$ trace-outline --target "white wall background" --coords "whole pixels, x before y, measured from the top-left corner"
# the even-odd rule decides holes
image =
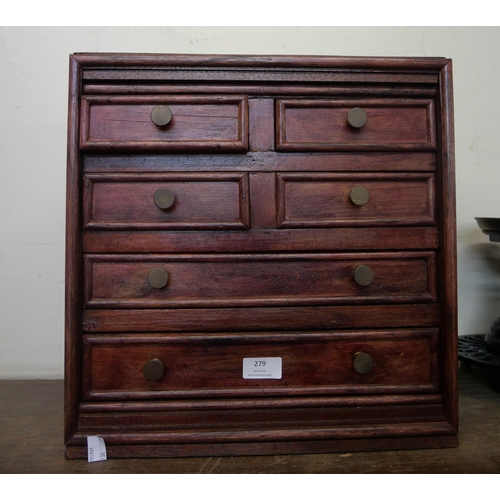
[[[473,219],[478,216],[500,217],[500,100],[498,96],[500,77],[500,28],[467,27],[83,27],[5,27],[0,29],[0,378],[63,378],[65,184],[68,57],[72,52],[147,52],[221,54],[285,54],[381,56],[445,56],[453,59],[454,75],[457,186],[459,305],[459,334],[486,333],[490,324],[500,313],[500,244],[491,244]]]

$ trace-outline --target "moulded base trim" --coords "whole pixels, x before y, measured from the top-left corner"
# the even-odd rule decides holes
[[[438,435],[438,436],[387,438],[324,440],[281,442],[227,443],[216,443],[153,445],[117,445],[107,446],[107,458],[165,458],[188,457],[229,456],[247,456],[293,454],[309,454],[405,450],[416,449],[430,449],[453,448],[458,446],[458,437],[454,435]],[[66,459],[87,459],[87,446],[67,446],[66,451]]]

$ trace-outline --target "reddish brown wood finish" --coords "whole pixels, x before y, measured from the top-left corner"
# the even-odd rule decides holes
[[[156,253],[166,251],[173,253],[192,252],[224,252],[229,246],[233,252],[287,251],[292,247],[295,252],[312,251],[369,251],[378,250],[433,249],[437,248],[438,236],[436,227],[365,227],[361,230],[358,228],[336,228],[334,230],[321,228],[315,229],[282,229],[278,231],[267,229],[227,233],[216,231],[195,232],[191,231],[176,231],[148,232],[140,231],[86,232],[83,236],[83,248],[86,253],[113,253],[117,252],[132,253]],[[263,224],[267,224],[267,228],[276,226],[273,198],[268,205],[252,204],[252,223],[254,227]],[[270,218],[275,224],[269,223]]]
[[[197,412],[187,411],[144,411],[139,414],[123,412],[117,415],[116,411],[97,414],[93,413],[80,413],[79,425],[80,431],[92,433],[96,427],[105,432],[117,432],[125,427],[133,431],[160,430],[167,428],[173,430],[188,430],[196,422],[200,429],[228,429],[228,424],[236,431],[255,426],[258,419],[260,429],[285,428],[294,428],[299,429],[314,420],[321,425],[344,425],[348,422],[354,422],[371,425],[383,422],[391,417],[396,424],[414,422],[418,413],[420,421],[434,421],[443,419],[443,406],[438,404],[417,405],[405,404],[398,408],[391,406],[369,406],[334,408],[303,408],[298,410],[302,398],[294,398],[298,407],[271,411],[260,406],[254,407],[252,412],[237,410],[212,410],[204,409],[204,422],[197,422]]]
[[[119,67],[122,71],[122,78],[128,75],[122,69],[128,69],[128,73],[137,71],[135,67],[141,68],[155,66],[160,68],[173,66],[177,69],[185,68],[196,70],[200,67],[204,69],[213,68],[220,72],[227,68],[264,68],[287,73],[284,69],[305,68],[312,70],[323,69],[336,74],[340,70],[376,70],[382,73],[381,78],[387,78],[392,82],[399,82],[398,72],[411,73],[414,79],[425,77],[430,81],[437,82],[437,77],[430,72],[439,70],[450,61],[441,57],[390,57],[336,56],[257,55],[211,54],[194,54],[122,53],[76,53],[73,57],[85,68],[93,68],[105,69]],[[237,74],[232,77],[237,80]],[[419,73],[428,73],[423,75]]]
[[[176,85],[157,82],[150,82],[146,84],[137,84],[117,83],[111,84],[95,80],[90,83],[83,83],[83,93],[88,95],[93,94],[166,94],[174,93],[181,94],[191,94],[195,93],[206,94],[220,93],[227,94],[240,94],[244,93],[254,96],[267,96],[276,92],[276,84],[243,82],[236,86],[222,83],[214,84],[205,83]],[[322,84],[323,85],[305,84],[297,84],[287,85],[283,83],[279,86],[280,96],[289,95],[295,96],[299,94],[309,96],[346,96],[409,97],[413,96],[424,97],[434,97],[438,94],[433,86],[427,87],[419,85],[406,85],[402,83],[396,87],[380,84],[373,86],[360,84],[351,86]],[[435,84],[436,80],[433,75],[428,78],[430,83]],[[355,76],[343,74],[338,77],[356,78]],[[387,78],[386,74],[381,78]]]
[[[327,326],[332,329],[341,328],[381,328],[424,327],[435,326],[440,323],[439,304],[432,304],[353,305],[297,307],[267,307],[255,308],[251,307],[203,308],[184,309],[180,308],[164,309],[111,309],[101,310],[97,309],[83,310],[83,332],[105,332],[110,333],[151,331],[160,332],[192,331],[196,332],[211,331],[238,331],[323,329]]]
[[[437,254],[438,258],[438,265],[443,267],[439,277],[440,303],[442,308],[441,321],[443,332],[441,343],[441,371],[444,382],[443,389],[443,396],[445,403],[446,418],[454,428],[458,430],[458,385],[456,371],[456,361],[458,354],[458,350],[456,337],[458,329],[457,310],[458,306],[457,289],[456,223],[455,190],[455,161],[452,78],[452,62],[448,61],[440,71],[439,90],[440,111],[437,115],[442,133],[440,137],[439,176],[438,193],[440,222],[440,250]]]
[[[81,158],[78,148],[78,139],[80,112],[78,102],[80,98],[82,71],[81,67],[74,58],[70,56],[69,67],[68,126],[68,139],[66,194],[66,225],[65,276],[66,280],[65,295],[65,359],[64,370],[65,376],[64,403],[65,407],[64,418],[64,439],[67,443],[77,430],[78,407],[81,396],[81,356],[82,346],[80,341],[82,324],[82,302],[83,290],[82,286],[83,269],[82,265],[81,228],[81,204],[80,195],[82,182],[81,175]]]
[[[385,100],[296,100],[276,100],[277,109],[276,133],[277,149],[283,151],[313,151],[374,150],[378,151],[399,149],[422,150],[431,150],[435,148],[434,112],[433,100],[401,100],[397,99]],[[362,108],[368,116],[366,124],[360,128],[351,127],[347,122],[348,112],[354,108]]]
[[[434,174],[320,174],[279,173],[277,177],[278,219],[278,227],[348,227],[391,226],[395,225],[410,226],[435,225]],[[363,187],[369,191],[369,200],[363,205],[356,205],[351,201],[349,196],[352,190],[358,186]]]
[[[448,425],[422,425],[417,428],[405,426],[394,426],[392,435],[386,435],[386,428],[372,425],[367,432],[385,437],[379,439],[363,438],[355,435],[346,439],[323,436],[319,439],[309,438],[296,441],[284,438],[284,441],[270,441],[268,435],[264,445],[248,434],[239,434],[240,443],[221,443],[207,442],[192,444],[178,443],[160,444],[160,436],[155,436],[154,445],[148,444],[136,445],[122,444],[107,446],[107,458],[163,458],[204,457],[263,456],[263,453],[271,455],[295,455],[317,453],[371,452],[375,451],[425,449],[453,448],[458,446],[458,438]],[[82,432],[66,447],[66,459],[86,459],[88,455],[85,439],[89,432]],[[109,441],[116,435],[100,433]],[[342,435],[347,437],[349,429],[345,429]],[[206,435],[197,440],[206,441]],[[340,470],[345,471],[344,466]]]
[[[356,395],[322,396],[304,397],[269,398],[254,398],[248,397],[242,398],[220,399],[203,398],[196,401],[188,400],[143,401],[93,402],[82,402],[79,409],[86,414],[97,414],[113,413],[121,409],[130,416],[135,413],[154,412],[181,412],[187,410],[196,411],[200,410],[207,411],[224,409],[228,411],[233,410],[242,410],[253,408],[257,405],[261,408],[270,409],[286,409],[307,408],[337,408],[348,411],[352,407],[367,407],[393,408],[399,406],[405,408],[417,405],[438,406],[442,403],[441,395],[437,393],[424,393],[426,394]]]
[[[393,254],[298,254],[178,255],[172,256],[149,254],[145,256],[131,255],[87,255],[85,261],[85,307],[130,308],[261,306],[381,302],[418,302],[435,300],[435,260],[433,252]],[[159,290],[149,284],[147,277],[150,270],[159,267],[165,269],[169,276],[168,284]],[[360,266],[368,266],[374,273],[373,283],[362,287],[354,280],[354,271]]]
[[[227,97],[219,96],[207,97],[191,96],[187,97],[169,96],[135,97],[112,97],[97,96],[83,98],[80,147],[85,150],[102,149],[148,149],[179,150],[246,151],[248,147],[248,103],[246,97]],[[168,125],[160,127],[153,123],[150,116],[154,107],[159,104],[168,106],[172,112],[172,120]]]
[[[219,395],[224,397],[329,394],[420,392],[436,391],[438,380],[436,350],[437,330],[386,333],[368,332],[362,337],[346,334],[297,334],[257,336],[175,336],[84,336],[84,391],[86,399],[143,399],[147,398],[212,397]],[[250,380],[242,378],[242,359],[260,357],[281,357],[283,374],[280,380]],[[150,382],[142,374],[143,365],[152,358],[160,359],[166,368],[161,380]],[[359,352],[370,354],[374,360],[374,368],[367,374],[357,373],[353,365],[354,355]]]
[[[144,155],[132,154],[124,156],[119,156],[111,154],[101,155],[97,154],[87,155],[83,158],[85,172],[101,172],[137,172],[200,171],[216,172],[223,171],[267,172],[286,171],[313,171],[362,172],[423,171],[428,172],[436,170],[436,154],[426,152],[406,153],[390,152],[386,153],[376,152],[330,153],[326,152],[321,154],[302,152],[296,153],[278,154],[265,151],[259,151],[241,155],[226,154],[222,155],[175,155],[171,154],[159,155],[152,154]]]
[[[84,219],[84,228],[94,229],[213,229],[217,228],[232,229],[247,229],[249,224],[249,206],[248,175],[239,173],[235,174],[151,174],[133,175],[129,174],[85,175]],[[165,210],[157,206],[154,201],[154,195],[158,189],[169,189],[174,193],[175,199],[174,205]]]
[[[284,56],[233,56],[134,54],[78,54],[71,57],[68,150],[65,436],[68,458],[84,457],[87,434],[104,436],[110,457],[301,453],[451,446],[457,445],[455,201],[451,61],[443,58],[368,58]],[[247,380],[242,377],[242,357],[282,357],[284,374],[281,380]],[[142,365],[154,357],[162,360],[167,370],[155,383],[144,379]],[[173,122],[161,128],[151,123],[150,112],[158,103],[170,106]],[[359,351],[371,354],[376,365],[364,376],[353,369],[353,358]],[[166,287],[158,289],[149,285],[148,274],[152,267],[163,267],[170,275]],[[347,112],[361,106],[369,116],[365,126],[357,130],[346,123]],[[160,187],[174,191],[174,206],[158,209],[152,197]],[[354,269],[365,264],[374,270],[374,282],[364,287],[353,280]],[[371,195],[366,205],[354,205],[348,196],[355,186],[365,186]]]

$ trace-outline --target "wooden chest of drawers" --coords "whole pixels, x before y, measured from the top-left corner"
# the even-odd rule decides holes
[[[86,436],[103,436],[110,457],[139,457],[303,453],[457,446],[456,262],[452,82],[450,60],[442,58],[388,58],[76,54],[70,57],[70,92],[68,142],[65,410],[65,437],[68,458],[86,457]]]

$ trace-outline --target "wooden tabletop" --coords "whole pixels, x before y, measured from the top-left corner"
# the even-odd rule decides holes
[[[450,449],[359,453],[270,456],[195,458],[143,459],[115,459],[102,462],[89,463],[84,460],[67,460],[64,456],[63,433],[63,380],[0,380],[0,474],[67,474],[77,473],[110,474],[120,473],[133,474],[263,474],[379,474],[396,473],[419,474],[494,474],[500,472],[500,393],[490,388],[481,369],[474,369],[471,373],[459,372],[460,404],[460,418],[459,447]]]

